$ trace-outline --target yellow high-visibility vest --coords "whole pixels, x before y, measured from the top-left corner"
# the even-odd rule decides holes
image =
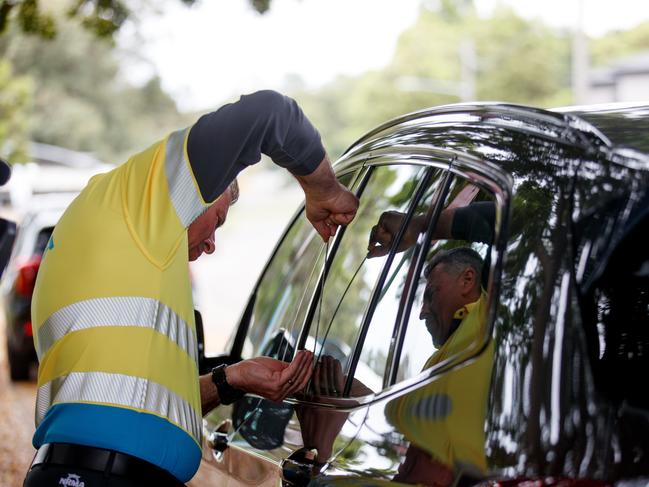
[[[410,442],[430,454],[432,458],[455,470],[460,470],[476,475],[484,473],[487,468],[485,454],[485,424],[487,396],[490,386],[494,350],[492,341],[480,354],[461,365],[433,377],[430,383],[392,401],[386,406],[386,416]],[[479,300],[464,307],[456,313],[455,317],[462,319],[460,325],[443,346],[430,357],[424,366],[425,370],[453,356],[456,363],[466,360],[473,352],[475,345],[485,339],[487,302],[484,292]]]
[[[137,456],[166,469],[184,481],[190,479],[200,463],[201,413],[197,361],[197,346],[188,263],[187,226],[206,209],[186,156],[186,129],[177,132],[133,157],[114,170],[94,177],[66,211],[54,231],[40,268],[33,299],[32,314],[35,344],[39,360],[35,445],[52,441],[77,443],[113,449]]]

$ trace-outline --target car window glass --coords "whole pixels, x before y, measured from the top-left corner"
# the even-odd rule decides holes
[[[399,216],[403,219],[403,224],[407,224],[403,237],[397,247],[397,252],[388,270],[384,281],[378,295],[378,302],[372,316],[368,331],[364,341],[354,374],[354,384],[367,384],[367,377],[384,377],[387,360],[393,343],[393,335],[399,308],[403,303],[403,294],[408,277],[412,271],[413,259],[416,255],[416,250],[423,244],[423,235],[415,231],[414,227],[417,221],[431,216],[432,207],[438,198],[444,182],[444,170],[430,168],[431,173],[426,179],[422,194],[417,202],[411,221],[406,221],[405,214]],[[374,393],[381,389],[381,385],[376,383]],[[391,215],[383,215],[379,218],[395,218]],[[351,393],[355,393],[353,385]]]
[[[424,370],[444,362],[461,360],[470,356],[469,351],[485,340],[488,333],[486,319],[488,301],[486,291],[489,274],[491,248],[494,232],[495,203],[491,195],[460,178],[456,178],[452,183],[442,212],[432,231],[430,246],[418,280],[415,297],[409,313],[403,344],[396,358],[396,382],[416,376]]]
[[[407,211],[425,168],[412,165],[392,165],[374,167],[361,198],[356,217],[346,229],[332,262],[310,327],[306,347],[315,351],[317,357],[329,357],[333,362],[331,375],[335,375],[335,380],[325,388],[317,388],[320,395],[338,395],[342,393],[343,376],[349,371],[351,353],[355,345],[367,306],[387,256],[368,259],[368,239],[372,228],[382,213],[388,210],[403,213]],[[357,373],[362,376],[364,387],[370,390],[380,389],[382,381],[381,365],[386,358],[377,356],[373,359],[374,367],[361,367]]]
[[[262,355],[266,355],[287,360],[291,359],[297,337],[301,328],[310,299],[324,262],[325,254],[325,246],[302,210],[299,214],[276,251],[256,291],[256,298],[248,332],[241,354],[244,359]],[[341,183],[348,187],[354,180],[354,173],[350,173],[340,178]]]

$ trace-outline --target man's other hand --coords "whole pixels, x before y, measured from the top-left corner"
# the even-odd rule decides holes
[[[368,247],[368,258],[384,256],[388,253],[397,234],[405,221],[406,214],[394,211],[386,211],[381,215],[377,224],[373,226],[370,233]],[[422,226],[424,222],[424,218],[420,216],[412,219],[406,229],[397,249],[397,253],[413,246],[416,242],[419,234],[422,230]]]
[[[278,402],[291,395],[304,389],[312,374],[312,352],[301,349],[290,364],[268,357],[259,357],[242,361],[227,367],[226,372],[226,380],[232,387],[267,398],[273,401]]]
[[[315,171],[307,176],[298,176],[297,178],[303,188],[305,195],[306,216],[325,242],[335,234],[339,226],[349,224],[355,216],[359,203],[355,195],[337,181],[327,156],[325,157]]]
[[[329,197],[318,199],[307,195],[306,202],[306,215],[308,219],[325,242],[336,233],[339,226],[349,224],[353,219],[356,213],[358,206],[358,200],[355,195],[337,182],[338,187],[331,192]]]

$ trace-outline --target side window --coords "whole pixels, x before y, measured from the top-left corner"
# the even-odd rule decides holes
[[[280,359],[291,360],[297,339],[314,289],[325,259],[325,246],[305,215],[303,208],[274,254],[256,290],[256,296],[247,335],[245,339],[241,355],[245,359],[261,355],[273,356]],[[349,173],[340,178],[340,182],[348,187],[354,182],[355,173]]]
[[[353,384],[366,383],[366,377],[374,375],[386,380],[386,367],[393,344],[396,331],[395,327],[400,308],[404,306],[404,291],[407,295],[407,283],[412,270],[417,253],[424,241],[418,223],[431,215],[433,206],[439,197],[445,180],[443,170],[430,168],[427,175],[421,179],[422,188],[418,191],[420,195],[412,211],[412,216],[409,221],[406,214],[400,214],[392,210],[381,214],[373,229],[374,232],[380,232],[379,228],[384,225],[396,233],[404,224],[403,235],[397,247],[397,252],[385,271],[385,278],[379,291],[377,291],[376,306],[355,367]],[[372,389],[374,393],[383,389],[383,383],[375,383]],[[382,252],[389,252],[389,245],[381,245]],[[373,235],[377,242],[381,240],[381,235]],[[352,384],[352,396],[356,392]]]
[[[374,167],[360,198],[360,205],[355,219],[346,229],[333,258],[311,321],[306,347],[314,351],[317,357],[330,360],[329,378],[333,377],[325,387],[319,379],[319,371],[314,376],[314,387],[318,395],[342,396],[345,379],[349,373],[352,353],[360,339],[361,327],[374,289],[385,265],[388,255],[378,255],[368,258],[368,241],[373,227],[383,213],[387,211],[405,214],[413,202],[414,195],[427,169],[419,165],[396,165]],[[387,348],[375,345],[379,342],[389,342],[389,336],[373,334],[365,337],[365,343],[370,343],[356,368],[354,386],[347,393],[356,396],[381,390],[387,354]],[[387,306],[383,310],[386,328],[394,324],[394,310]],[[398,293],[399,284],[393,280],[388,285],[389,293]],[[395,299],[391,296],[385,298],[384,303]]]
[[[457,176],[452,182],[438,220],[424,223],[422,230],[427,231],[427,237],[419,237],[430,241],[416,286],[415,296],[407,318],[403,343],[395,358],[393,381],[397,382],[416,376],[424,370],[445,363],[462,361],[474,354],[477,347],[486,341],[488,332],[487,313],[488,298],[486,293],[489,276],[491,249],[495,232],[495,202],[493,196]]]

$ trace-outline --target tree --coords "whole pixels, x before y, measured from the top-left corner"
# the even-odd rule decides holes
[[[146,0],[133,1],[123,0],[71,0],[66,13],[69,18],[77,20],[87,29],[99,37],[111,38],[132,15],[132,7],[134,3],[141,7]],[[0,35],[6,33],[10,24],[16,23],[24,33],[33,34],[49,39],[56,37],[59,31],[59,22],[53,14],[44,10],[39,3],[39,0],[0,0]],[[270,7],[270,0],[248,0],[253,8],[260,13],[266,12]],[[178,0],[187,5],[193,5],[197,0]]]
[[[113,44],[97,38],[72,21],[61,18],[58,25],[66,26],[55,39],[47,40],[25,34],[16,28],[0,39],[0,52],[3,58],[11,62],[17,75],[31,78],[34,91],[32,105],[22,107],[29,112],[29,134],[33,140],[62,146],[72,149],[93,152],[106,161],[118,163],[135,150],[141,149],[157,138],[185,123],[184,118],[180,116],[172,99],[162,91],[159,80],[155,77],[142,87],[130,86],[120,80],[118,63],[115,58]]]
[[[2,151],[2,156],[12,162],[24,161],[26,157],[28,130],[26,113],[30,104],[33,91],[33,85],[30,78],[23,76],[14,76],[11,63],[6,60],[0,60],[0,147]]]
[[[300,91],[293,93],[322,132],[323,138],[332,155],[338,155],[355,139],[378,124],[401,114],[428,107],[461,101],[452,91],[468,75],[473,74],[474,95],[475,100],[497,100],[541,106],[564,105],[570,103],[570,44],[568,36],[536,22],[520,18],[511,9],[498,8],[492,17],[484,19],[477,16],[468,2],[462,9],[453,9],[451,2],[447,7],[436,10],[422,8],[417,22],[400,36],[393,58],[385,68],[355,77],[341,77],[315,93]],[[464,44],[474,51],[476,61],[475,66],[466,66],[470,62],[460,50]],[[408,79],[421,80],[421,87],[405,86]]]
[[[649,22],[644,22],[631,29],[624,31],[619,31],[611,32],[600,38],[592,40],[590,44],[590,53],[593,65],[600,66],[608,64],[615,60],[641,51],[645,51],[649,45]]]

